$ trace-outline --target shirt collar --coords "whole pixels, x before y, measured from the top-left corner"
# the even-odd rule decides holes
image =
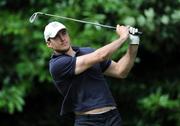
[[[54,58],[65,55],[68,56],[70,55],[68,55],[63,53],[57,54],[53,53],[51,57],[52,58]],[[80,51],[80,48],[78,47],[72,47],[72,48],[75,52],[76,57],[79,53]]]

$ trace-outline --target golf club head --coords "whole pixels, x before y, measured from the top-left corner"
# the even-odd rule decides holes
[[[29,18],[29,22],[32,23],[38,18],[38,14],[44,14],[41,12],[36,12]]]

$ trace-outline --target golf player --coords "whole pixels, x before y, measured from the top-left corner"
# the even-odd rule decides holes
[[[46,43],[48,47],[53,49],[53,53],[50,60],[49,65],[49,70],[55,84],[58,90],[63,96],[63,101],[61,106],[61,110],[60,114],[62,115],[66,114],[70,112],[74,112],[75,116],[75,126],[121,126],[122,124],[120,115],[117,109],[117,106],[113,98],[104,76],[104,75],[113,77],[118,78],[124,78],[127,76],[133,65],[137,54],[139,42],[139,36],[133,35],[139,31],[136,28],[124,26],[116,25],[116,31],[118,38],[110,43],[96,50],[92,48],[88,47],[71,47],[71,40],[69,35],[66,26],[59,22],[54,21],[46,25],[44,32],[44,36]],[[110,59],[109,59],[112,54],[119,49],[122,45],[127,39],[131,39],[126,53],[116,62]]]

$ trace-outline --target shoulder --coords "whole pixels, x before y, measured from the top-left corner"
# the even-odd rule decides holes
[[[55,63],[59,61],[63,62],[63,60],[65,60],[71,57],[67,55],[53,55],[50,60],[50,62],[51,62]]]
[[[52,58],[51,59],[49,62],[49,64],[51,68],[54,67],[60,67],[60,68],[65,66],[69,64],[72,64],[75,59],[75,58],[70,56],[64,55],[63,56],[59,56]]]
[[[75,65],[76,61],[76,57],[66,56],[58,56],[58,57],[51,59],[49,63],[49,70],[51,74],[54,78],[65,77],[65,76],[74,75]]]
[[[95,49],[90,47],[83,47],[79,48],[80,50],[80,52],[85,53],[85,54],[90,53],[95,51]]]

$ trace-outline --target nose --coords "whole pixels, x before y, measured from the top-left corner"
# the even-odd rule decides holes
[[[61,34],[59,34],[59,39],[62,41],[66,40],[65,39],[65,37]]]

